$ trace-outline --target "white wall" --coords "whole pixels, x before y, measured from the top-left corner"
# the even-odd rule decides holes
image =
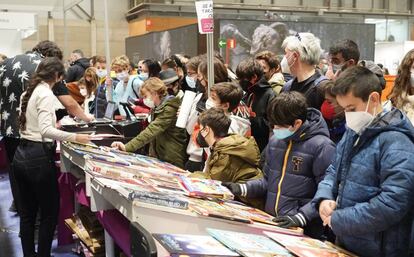
[[[22,47],[21,32],[16,30],[12,30],[0,29],[0,39],[1,37],[0,44],[0,53],[4,54],[9,57],[12,56],[22,53]]]
[[[414,41],[406,41],[402,43],[388,42],[377,42],[375,49],[375,63],[383,63],[384,67],[388,68],[391,75],[396,75],[399,65],[401,61],[407,52],[414,48]]]

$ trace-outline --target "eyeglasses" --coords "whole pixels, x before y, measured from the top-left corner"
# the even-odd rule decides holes
[[[306,46],[303,44],[302,39],[299,33],[297,32],[295,35],[295,36],[299,41],[304,50],[307,55],[308,53]]]

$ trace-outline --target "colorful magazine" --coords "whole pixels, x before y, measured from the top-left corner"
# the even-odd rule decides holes
[[[182,209],[188,209],[188,201],[187,201],[183,198],[181,198],[174,196],[169,195],[164,193],[154,192],[137,191],[133,191],[128,195],[128,199],[133,200],[137,200],[141,202],[162,206],[173,208]]]
[[[215,256],[219,257],[230,256],[239,256],[238,254],[230,250],[224,246],[219,242],[210,236],[192,235],[166,234],[153,234],[154,238],[173,256],[178,256],[182,255],[184,256],[211,257]]]
[[[230,191],[229,189],[221,185],[221,181],[212,180],[208,179],[192,178],[182,176],[180,177],[184,187],[186,188],[188,192],[190,197],[210,198],[225,199],[230,200],[234,199],[234,195]]]
[[[224,207],[222,204],[211,201],[198,199],[191,199],[190,202],[190,209],[197,213],[198,214],[204,216],[218,218],[223,219],[240,222],[247,223],[251,223],[250,219],[247,218],[242,216],[237,215],[237,214],[229,209]]]
[[[213,229],[208,228],[207,230],[209,234],[222,243],[231,249],[235,251],[243,256],[247,257],[278,256],[293,256],[285,248],[266,237],[261,235],[243,233],[223,230]]]
[[[337,256],[348,257],[355,256],[341,248],[335,248],[328,244],[319,240],[308,237],[304,237],[288,235],[284,234],[269,232],[265,231],[264,234],[273,240],[284,246],[295,254],[301,257],[306,257],[329,256]]]

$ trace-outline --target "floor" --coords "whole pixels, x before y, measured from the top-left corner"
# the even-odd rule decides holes
[[[8,178],[8,174],[0,172],[0,257],[23,257],[21,249],[20,238],[18,237],[19,225],[19,217],[13,213],[8,211],[12,200],[10,188],[10,184]],[[55,239],[53,243],[52,252],[53,257],[74,257],[79,255],[72,253],[71,249],[73,245],[62,247],[57,247],[57,240]]]

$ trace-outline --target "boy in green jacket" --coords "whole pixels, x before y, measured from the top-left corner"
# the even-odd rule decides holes
[[[200,130],[197,137],[197,143],[202,147],[210,147],[211,153],[206,163],[204,172],[197,172],[190,175],[193,177],[199,177],[217,180],[224,182],[244,183],[249,180],[261,178],[263,176],[261,170],[257,167],[259,166],[260,154],[258,147],[253,137],[246,138],[237,134],[228,134],[231,121],[222,109],[216,108],[211,108],[201,114],[199,118]],[[263,208],[264,199],[251,199],[247,200],[241,197],[241,200],[257,208]]]

